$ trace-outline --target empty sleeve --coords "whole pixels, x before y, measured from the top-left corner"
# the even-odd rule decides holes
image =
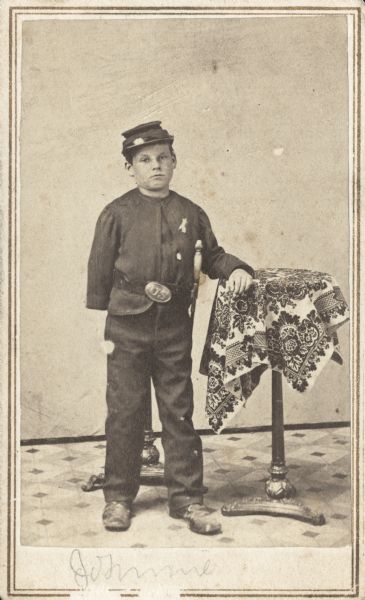
[[[99,217],[96,226],[88,264],[87,295],[87,308],[102,310],[106,310],[108,306],[111,290],[113,286],[114,268],[114,264],[118,253],[119,243],[119,226],[112,211],[106,207]]]

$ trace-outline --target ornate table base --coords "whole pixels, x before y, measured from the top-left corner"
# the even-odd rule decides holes
[[[322,525],[326,522],[324,515],[314,511],[298,502],[289,499],[296,494],[295,488],[286,477],[288,470],[285,463],[284,430],[282,385],[282,374],[272,370],[272,461],[270,471],[271,477],[267,480],[265,485],[266,493],[269,499],[260,497],[243,499],[223,506],[222,511],[223,516],[240,516],[256,514],[266,514],[274,516],[284,516],[304,521],[316,525]]]
[[[258,497],[256,498],[247,498],[240,501],[231,503],[222,507],[222,514],[225,516],[237,516],[256,515],[258,514],[291,518],[307,522],[313,525],[323,525],[325,521],[324,515],[313,511],[307,507],[297,502],[287,499],[274,500]]]

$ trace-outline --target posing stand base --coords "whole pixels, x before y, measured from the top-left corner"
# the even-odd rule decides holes
[[[156,437],[151,429],[145,430],[144,441],[144,446],[142,454],[141,485],[164,485],[164,466],[159,460],[160,456],[158,450],[154,444]],[[83,491],[88,492],[96,491],[104,487],[105,480],[104,473],[101,473],[97,475],[91,475],[87,483],[82,485],[81,487]]]
[[[159,451],[154,444],[156,437],[152,429],[145,430],[144,441],[144,447],[142,453],[141,485],[164,485],[164,465],[159,461],[160,457]]]
[[[145,420],[144,443],[142,454],[142,460],[141,477],[140,479],[141,485],[164,485],[164,468],[163,463],[159,462],[160,456],[158,449],[154,444],[156,437],[152,429],[151,397],[147,403],[146,401],[145,412]],[[88,492],[95,491],[103,488],[105,483],[105,478],[103,472],[98,475],[92,475],[89,479],[87,483],[82,485],[81,487],[83,491]]]
[[[316,525],[322,525],[326,522],[324,515],[314,511],[300,503],[291,499],[296,493],[295,488],[286,477],[288,470],[285,463],[284,430],[283,409],[282,378],[281,373],[272,370],[272,461],[270,471],[271,476],[266,482],[265,487],[268,498],[259,497],[247,498],[224,505],[221,510],[224,516],[241,516],[262,514],[292,518]]]

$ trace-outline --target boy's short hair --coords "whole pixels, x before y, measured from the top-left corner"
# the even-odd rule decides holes
[[[131,164],[134,156],[135,152],[145,146],[158,143],[168,143],[171,151],[173,153],[172,144],[175,138],[169,132],[161,127],[161,121],[155,121],[139,125],[122,133],[124,137],[122,153],[128,162]]]

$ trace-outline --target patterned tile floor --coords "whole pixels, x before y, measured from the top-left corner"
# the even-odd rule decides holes
[[[350,545],[351,527],[350,455],[350,430],[346,428],[294,431],[285,433],[286,456],[290,479],[297,489],[297,500],[326,515],[325,526],[314,526],[292,519],[259,515],[236,517],[222,517],[223,533],[217,536],[199,536],[189,531],[185,523],[169,518],[167,511],[165,487],[141,487],[134,506],[134,516],[131,527],[127,532],[105,532],[100,519],[104,504],[102,491],[86,493],[81,490],[81,485],[92,474],[101,473],[104,460],[105,443],[95,442],[52,445],[22,446],[21,541],[23,545],[97,547],[219,547],[296,546],[332,547]],[[264,483],[271,458],[271,433],[265,432],[203,437],[205,473],[205,482],[209,489],[206,499],[208,505],[221,509],[222,504],[248,496],[264,495]]]

